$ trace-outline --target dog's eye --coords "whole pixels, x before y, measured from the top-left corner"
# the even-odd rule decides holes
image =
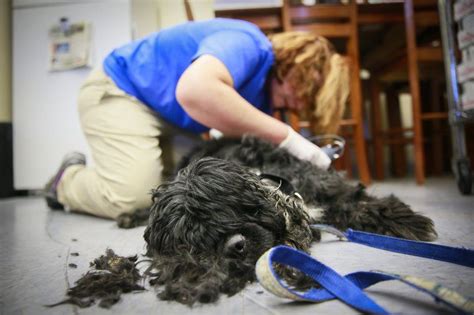
[[[235,234],[228,239],[225,244],[224,250],[224,254],[227,256],[232,257],[240,257],[244,255],[246,251],[246,239],[243,235],[239,234]]]

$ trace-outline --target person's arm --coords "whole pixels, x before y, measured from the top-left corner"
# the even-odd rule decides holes
[[[238,93],[233,87],[233,80],[225,65],[218,59],[210,55],[203,55],[193,62],[182,75],[177,84],[176,95],[178,101],[186,112],[195,120],[209,127],[219,130],[228,136],[240,136],[244,134],[251,134],[277,144],[281,143],[288,136],[288,130],[285,124],[255,108],[242,97]]]
[[[176,98],[186,112],[195,120],[209,127],[219,130],[228,136],[240,136],[246,134],[250,134],[266,140],[285,148],[292,154],[301,159],[309,161],[315,165],[324,169],[328,168],[331,162],[328,156],[317,146],[313,144],[297,133],[286,124],[258,110],[239,95],[233,87],[232,77],[224,64],[218,59],[210,55],[203,55],[194,61],[182,75],[178,82],[176,90]]]

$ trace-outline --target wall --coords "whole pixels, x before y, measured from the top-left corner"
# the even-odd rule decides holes
[[[0,123],[5,122],[11,123],[11,13],[10,0],[2,0],[0,3],[0,69],[2,69],[0,72]]]
[[[278,7],[282,5],[282,0],[215,0],[215,6],[214,6],[216,10],[235,9],[248,8],[271,7]]]
[[[174,25],[186,22],[187,18],[184,3],[184,1],[176,1],[160,0],[156,0],[158,7],[158,23],[161,29]],[[202,20],[209,19],[214,17],[214,0],[189,0],[193,15],[194,20]]]
[[[400,100],[399,98],[401,112],[402,128],[413,128],[413,118],[412,99],[410,94],[405,93],[400,95]],[[405,146],[405,150],[407,156],[409,171],[414,169],[414,149],[412,145],[407,145],[409,146]],[[425,159],[429,156],[425,151]]]
[[[154,0],[136,0],[131,2],[132,26],[132,38],[137,39],[145,36],[156,31],[159,27],[158,26],[158,1]]]
[[[0,198],[11,196],[14,192],[13,188],[12,139],[12,117],[11,78],[11,13],[10,0],[0,0]]]
[[[401,115],[401,120],[402,128],[413,128],[413,117],[411,95],[406,93],[399,94],[399,100]],[[382,94],[381,101],[380,99],[382,122],[382,129],[387,131],[388,125],[387,102],[385,94]],[[412,145],[406,145],[404,149],[405,149],[406,158],[408,170],[409,173],[414,171],[414,153]],[[390,164],[390,151],[389,146],[384,146],[384,170],[385,174],[391,174],[388,176],[393,176],[393,171]],[[413,132],[406,132],[407,138]]]

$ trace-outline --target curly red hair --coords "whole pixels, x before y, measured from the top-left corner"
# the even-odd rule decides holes
[[[303,100],[306,104],[305,108],[310,113],[313,132],[318,133],[337,133],[340,121],[344,112],[349,93],[349,67],[347,59],[336,53],[333,46],[327,39],[309,32],[286,32],[269,35],[275,57],[274,74],[279,81],[290,80],[290,84],[294,87],[298,98]]]

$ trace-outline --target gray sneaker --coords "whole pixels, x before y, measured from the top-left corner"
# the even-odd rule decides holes
[[[65,171],[69,166],[76,165],[86,165],[86,159],[85,155],[79,152],[72,152],[65,155],[59,168],[55,175],[51,178],[45,186],[44,191],[44,196],[46,200],[48,207],[53,210],[60,210],[65,208],[57,199],[57,188],[61,178]]]

